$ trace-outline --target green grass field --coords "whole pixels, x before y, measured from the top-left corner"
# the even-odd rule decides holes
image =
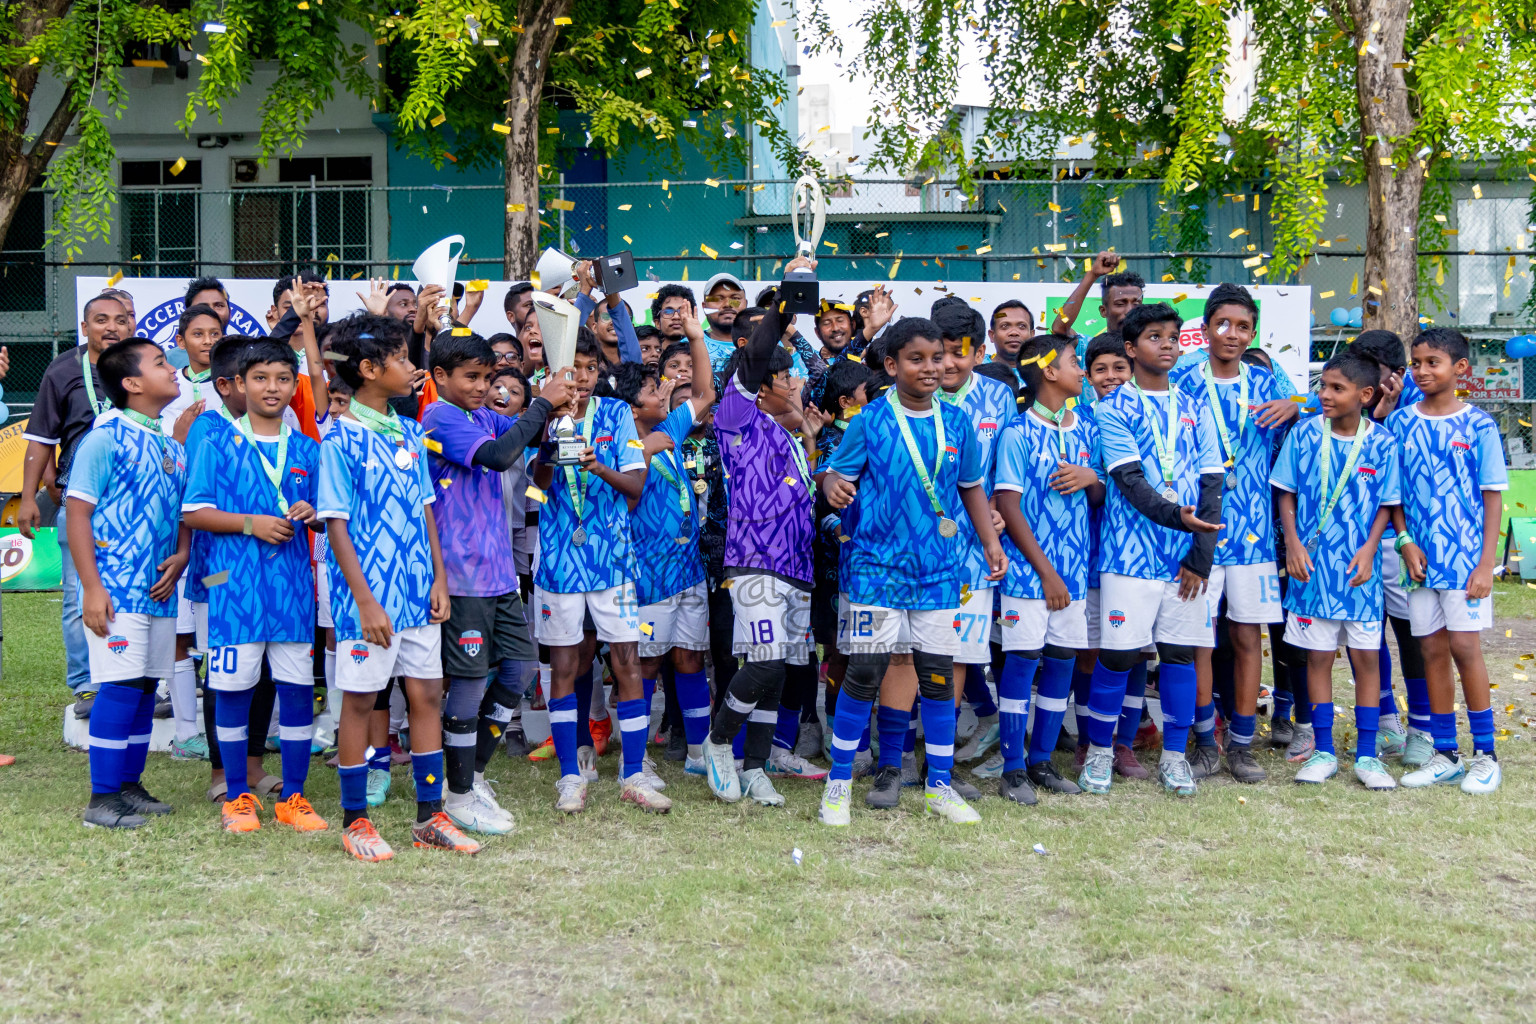
[[[395,794],[375,820],[398,849],[394,862],[362,866],[343,855],[337,832],[299,836],[272,826],[244,837],[222,835],[216,807],[203,801],[207,767],[152,756],[145,784],[178,812],[129,835],[83,830],[78,819],[88,792],[86,757],[59,742],[64,691],[55,597],[5,597],[5,681],[0,686],[0,751],[19,756],[0,778],[0,1020],[30,1021],[979,1021],[1492,1021],[1536,1018],[1532,920],[1536,920],[1536,761],[1523,718],[1536,704],[1515,660],[1536,645],[1536,591],[1502,586],[1496,597],[1500,628],[1486,637],[1506,773],[1503,791],[1479,800],[1453,790],[1369,794],[1343,775],[1320,789],[1293,786],[1291,765],[1265,750],[1271,782],[1244,788],[1221,776],[1181,803],[1148,783],[1118,783],[1110,797],[1043,798],[1035,809],[982,801],[983,825],[966,830],[924,819],[910,790],[900,811],[879,816],[857,804],[853,828],[833,833],[814,821],[819,786],[790,786],[784,810],[719,805],[675,764],[662,766],[677,806],[669,817],[651,819],[617,803],[614,756],[604,758],[586,815],[560,821],[551,810],[554,769],[497,759],[490,770],[519,827],[472,859],[409,848],[409,769],[396,769]],[[335,775],[316,762],[310,793],[320,813],[339,818]]]

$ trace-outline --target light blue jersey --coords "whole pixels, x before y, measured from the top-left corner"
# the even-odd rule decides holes
[[[1053,489],[1050,481],[1062,461],[1099,468],[1100,460],[1098,429],[1085,417],[1074,413],[1070,427],[1060,431],[1033,412],[1020,413],[1003,432],[997,449],[996,489],[1019,492],[1020,509],[1048,560],[1065,583],[1073,600],[1085,599],[1089,583],[1092,512],[1085,490],[1064,496]],[[1002,544],[1010,566],[1002,589],[1006,596],[1039,599],[1045,596],[1039,576],[1006,533]]]
[[[850,425],[828,469],[842,478],[858,482],[858,515],[843,518],[844,536],[841,585],[852,603],[907,610],[950,609],[960,605],[962,540],[960,536],[944,537],[940,531],[940,518],[930,503],[896,422],[897,391],[892,387],[884,400],[872,402]],[[944,417],[945,440],[943,453],[937,451],[934,411],[906,412],[907,423],[945,514],[953,520],[961,504],[958,488],[983,484],[974,431],[967,413],[953,404],[939,401],[936,412]],[[941,455],[937,477],[933,476],[936,456]]]
[[[1006,384],[973,372],[966,384],[954,396],[940,392],[941,400],[952,401],[968,415],[975,433],[979,462],[984,488],[989,497],[992,493],[997,440],[1002,430],[1016,415],[1016,402],[1013,392]],[[960,506],[952,515],[959,525],[959,535],[965,542],[961,580],[973,590],[990,589],[998,584],[986,579],[990,572],[980,540],[964,508]]]
[[[1218,536],[1214,565],[1250,565],[1276,560],[1269,477],[1276,438],[1284,429],[1261,428],[1254,419],[1258,405],[1284,397],[1271,373],[1263,368],[1240,364],[1242,372],[1248,377],[1248,407],[1245,417],[1240,407],[1242,388],[1240,378],[1214,379],[1219,410],[1212,410],[1204,376],[1210,362],[1204,360],[1172,374],[1173,383],[1210,412],[1226,473],[1236,486],[1224,488],[1222,496],[1222,522],[1225,528]],[[1221,443],[1220,423],[1224,423],[1232,449]]]
[[[1387,426],[1401,447],[1404,512],[1408,531],[1425,554],[1428,565],[1424,586],[1434,589],[1462,590],[1480,560],[1484,541],[1482,492],[1507,490],[1508,478],[1498,427],[1489,414],[1469,404],[1446,416],[1425,415],[1418,404],[1397,409],[1387,418]]]
[[[539,532],[540,556],[535,581],[540,588],[551,593],[589,593],[605,590],[636,579],[638,572],[626,497],[593,474],[575,470],[573,486],[564,467],[556,467],[540,513]],[[620,473],[645,467],[630,406],[618,399],[591,397],[588,403],[596,403],[589,440],[599,462]],[[582,496],[582,514],[578,517],[572,490]],[[572,542],[578,528],[583,531],[585,542],[579,545]]]
[[[1219,444],[1208,409],[1181,390],[1140,392],[1129,382],[1095,405],[1105,476],[1121,465],[1139,462],[1148,482],[1161,493],[1166,487],[1154,440],[1153,425],[1144,412],[1141,395],[1152,405],[1158,432],[1166,432],[1168,402],[1177,401],[1171,486],[1180,506],[1198,506],[1201,474],[1223,472]],[[1190,549],[1192,534],[1157,525],[1136,511],[1114,483],[1110,482],[1101,526],[1099,571],[1147,579],[1171,581],[1177,578],[1181,560]]]
[[[430,591],[434,581],[434,567],[424,508],[435,500],[430,479],[422,429],[416,421],[402,416],[403,444],[399,446],[350,417],[341,417],[320,447],[319,518],[344,520],[370,591],[391,620],[394,631],[430,624]],[[333,619],[337,641],[362,639],[357,602],[336,561],[333,549],[327,552]]]
[[[684,464],[690,457],[683,444],[695,424],[692,402],[684,401],[654,429],[672,440],[675,449],[657,453],[651,460],[642,495],[630,519],[638,566],[636,581],[637,600],[641,606],[658,603],[703,581],[705,576],[698,543],[699,529],[695,495],[692,486],[693,474]]]
[[[128,419],[119,409],[104,414],[76,448],[66,495],[94,504],[91,521],[97,570],[116,613],[138,613],[164,617],[176,615],[176,594],[165,601],[154,601],[148,593],[161,576],[158,566],[176,552],[187,470],[184,447],[171,437],[150,430]]]
[[[1380,575],[1380,548],[1373,549],[1373,577],[1361,587],[1351,587],[1348,564],[1367,539],[1378,508],[1400,502],[1401,490],[1398,448],[1390,432],[1366,419],[1369,429],[1355,467],[1310,556],[1313,567],[1309,581],[1290,580],[1282,606],[1297,615],[1358,622],[1380,621],[1383,616],[1383,587]],[[1297,424],[1286,438],[1270,479],[1274,487],[1297,494],[1296,530],[1303,545],[1314,542],[1325,498],[1319,465],[1326,431],[1331,445],[1329,495],[1347,464],[1354,438],[1332,435],[1327,418],[1316,416]]]

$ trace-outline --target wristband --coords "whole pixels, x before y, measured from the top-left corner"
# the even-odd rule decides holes
[[[1394,542],[1396,551],[1401,552],[1406,545],[1415,543],[1414,538],[1406,530],[1399,534]]]
[[[248,537],[253,535],[254,531],[254,520],[252,515],[245,515],[243,518],[242,534]]]

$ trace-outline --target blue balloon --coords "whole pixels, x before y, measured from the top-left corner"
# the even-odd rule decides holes
[[[1357,329],[1363,326],[1363,308],[1358,306],[1352,308],[1349,313],[1349,326]]]
[[[1506,344],[1505,353],[1509,358],[1521,359],[1536,356],[1536,335],[1525,334],[1512,337]]]
[[[1349,311],[1343,307],[1334,307],[1329,314],[1331,323],[1336,326],[1344,327],[1349,324]]]

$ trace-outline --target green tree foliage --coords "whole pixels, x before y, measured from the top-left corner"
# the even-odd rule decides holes
[[[1267,202],[1271,248],[1258,281],[1290,278],[1328,239],[1319,237],[1330,183],[1365,184],[1370,207],[1362,292],[1368,324],[1407,331],[1417,323],[1419,296],[1434,297],[1439,257],[1418,257],[1417,249],[1442,249],[1443,227],[1432,215],[1449,210],[1451,183],[1474,171],[1512,179],[1529,173],[1536,74],[1536,9],[1526,0],[1145,0],[916,0],[866,0],[858,46],[835,37],[825,0],[812,0],[805,18],[822,49],[842,53],[848,72],[872,80],[884,105],[868,139],[870,163],[904,172],[915,167],[956,172],[966,186],[996,162],[1047,162],[1064,137],[1091,143],[1099,176],[1162,181],[1162,232],[1169,250],[1211,247],[1202,208],[1210,198],[1260,187]],[[982,134],[968,148],[952,115],[962,59],[978,49],[993,99]],[[1254,100],[1239,118],[1224,115],[1229,66],[1235,55],[1256,60]]]

